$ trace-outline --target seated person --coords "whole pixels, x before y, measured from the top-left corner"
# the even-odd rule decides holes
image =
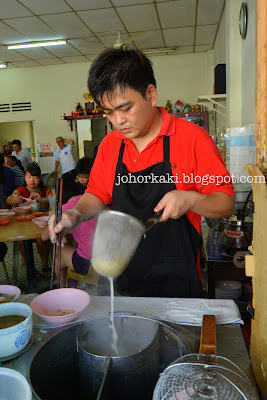
[[[52,196],[51,190],[44,186],[41,177],[41,171],[39,166],[35,163],[30,163],[25,172],[25,184],[22,186],[15,189],[12,195],[7,198],[7,204],[12,205],[17,205],[23,202],[22,196],[26,198],[34,198],[39,200],[42,198]],[[42,266],[42,272],[45,279],[51,276],[51,270],[48,266],[49,242],[44,242],[41,238],[37,238],[35,241],[37,245],[37,249],[39,254],[41,258]],[[19,242],[19,246],[21,254],[25,259],[25,254],[24,249],[23,242]],[[40,278],[41,276],[37,270],[36,273],[36,279]]]
[[[85,157],[84,157],[80,159],[79,159],[76,166],[75,171],[76,177],[78,181],[77,190],[76,195],[83,194],[88,184],[90,174],[94,161],[93,159]]]
[[[50,189],[44,186],[41,177],[41,170],[37,163],[30,163],[25,172],[25,184],[15,189],[12,195],[7,198],[7,204],[12,205],[17,205],[23,202],[22,197],[35,199],[39,200],[48,196],[52,196],[52,193]]]
[[[7,252],[8,248],[7,250],[7,246],[4,242],[0,242],[0,262],[2,262],[3,261],[5,256],[6,256]]]
[[[4,156],[5,161],[5,165],[10,168],[13,172],[15,176],[15,186],[18,187],[24,185],[25,179],[25,174],[24,169],[22,165],[20,160],[19,160],[14,156],[6,155],[8,156]]]
[[[0,175],[0,183],[1,187],[0,194],[0,208],[6,208],[6,198],[11,195],[15,188],[15,178],[14,174],[9,168],[4,165],[4,157],[0,152],[0,166],[1,170]]]
[[[90,266],[90,262],[92,255],[92,246],[94,234],[97,222],[97,218],[96,217],[88,221],[82,222],[72,233],[73,238],[74,238],[78,245],[77,249],[74,245],[66,244],[61,250],[60,282],[60,287],[66,287],[67,268],[69,268],[74,271],[78,273],[86,275],[88,272]],[[62,206],[62,210],[68,210],[73,208],[81,197],[81,195],[71,198],[67,203]],[[48,228],[46,228],[42,233],[41,239],[48,241],[49,237]]]

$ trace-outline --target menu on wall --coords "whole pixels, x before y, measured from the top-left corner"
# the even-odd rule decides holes
[[[53,144],[49,143],[45,143],[47,144],[39,144],[37,145],[37,149],[39,157],[53,157],[54,153],[54,149]]]

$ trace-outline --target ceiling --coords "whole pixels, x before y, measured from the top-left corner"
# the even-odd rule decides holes
[[[0,61],[8,62],[8,68],[28,67],[92,61],[100,51],[112,46],[117,38],[117,31],[120,30],[122,39],[126,39],[130,35],[137,32],[144,32],[133,42],[129,43],[129,48],[150,49],[175,46],[177,51],[170,53],[161,53],[167,55],[207,51],[213,48],[226,0],[77,0],[0,0]],[[5,45],[9,44],[58,39],[67,39],[67,45],[14,50],[7,50]]]

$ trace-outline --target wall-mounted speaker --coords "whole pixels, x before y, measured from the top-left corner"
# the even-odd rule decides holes
[[[219,64],[215,67],[214,71],[215,89],[215,94],[225,94],[226,92],[226,64]]]

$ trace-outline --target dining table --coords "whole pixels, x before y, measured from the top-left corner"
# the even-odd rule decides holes
[[[42,232],[46,227],[40,227],[31,220],[18,219],[19,215],[15,215],[9,220],[10,222],[8,224],[0,226],[0,242],[14,242],[13,254],[13,258],[15,258],[15,254],[18,250],[18,242],[23,241],[24,245],[26,266],[27,274],[28,286],[27,290],[29,293],[36,292],[37,288],[37,284],[35,274],[34,256],[33,253],[32,240],[36,239],[41,237]],[[48,211],[43,213],[43,216],[48,215]]]

